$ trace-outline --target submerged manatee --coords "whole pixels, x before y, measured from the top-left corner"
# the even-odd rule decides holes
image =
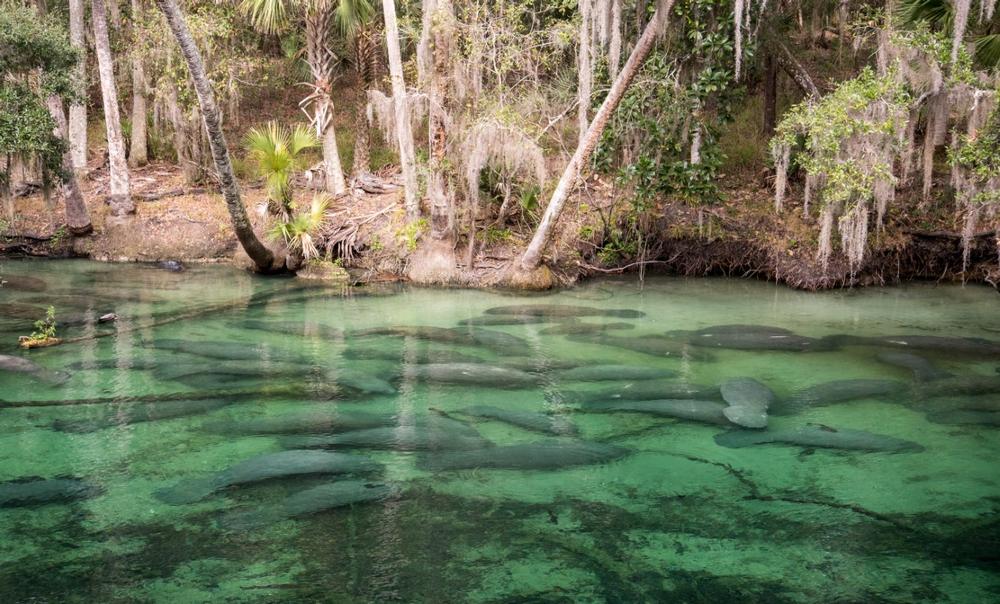
[[[219,420],[204,424],[204,429],[214,433],[236,435],[299,434],[330,434],[338,432],[396,425],[397,421],[395,416],[387,414],[377,414],[354,411],[337,411],[326,412],[316,411],[301,413],[274,415],[240,420]]]
[[[159,490],[154,494],[161,500],[170,504],[184,504],[196,502],[208,497],[217,491],[233,486],[260,482],[272,479],[306,475],[329,474],[351,474],[372,472],[379,469],[380,465],[370,459],[357,455],[323,451],[299,450],[290,450],[262,455],[248,459],[212,476],[205,478],[185,480],[172,487]]]
[[[574,317],[597,316],[628,318],[637,318],[644,317],[645,313],[637,310],[625,309],[603,309],[583,306],[565,305],[525,304],[521,305],[512,305],[490,308],[483,312],[488,315],[510,315],[556,317]]]
[[[981,410],[958,409],[954,410],[940,411],[927,414],[928,421],[940,424],[977,425],[1000,426],[1000,411],[994,410]]]
[[[823,339],[839,345],[866,346],[940,352],[944,353],[992,356],[1000,355],[1000,342],[985,339],[948,336],[902,335],[870,337],[839,334],[825,337]]]
[[[603,334],[574,334],[566,338],[572,341],[581,342],[621,348],[660,357],[687,358],[694,360],[711,361],[714,357],[709,353],[692,347],[683,341],[663,336],[654,336],[626,337]]]
[[[787,415],[809,408],[867,398],[892,397],[904,393],[909,388],[906,383],[898,380],[876,379],[847,379],[832,381],[815,385],[799,390],[786,400],[775,405],[771,413],[777,415]]]
[[[923,383],[914,388],[914,394],[919,397],[928,398],[939,396],[966,395],[978,395],[1000,393],[1000,376],[993,376],[973,375],[971,376],[960,376],[940,379],[927,383]]]
[[[494,387],[499,388],[526,388],[538,385],[540,379],[538,375],[517,370],[483,364],[465,363],[451,363],[449,364],[437,364],[415,365],[410,368],[411,375],[420,380],[440,383],[463,384]]]
[[[46,291],[47,287],[45,280],[33,277],[18,275],[11,275],[0,275],[0,290],[14,290],[36,292]]]
[[[446,453],[422,458],[417,465],[421,469],[432,471],[440,471],[481,468],[531,470],[547,470],[582,465],[593,465],[607,462],[626,456],[631,450],[622,447],[578,440],[555,440],[549,441],[489,448],[476,451],[469,451]]]
[[[879,434],[856,430],[844,429],[836,429],[825,426],[808,425],[797,429],[778,431],[744,431],[736,430],[719,434],[714,437],[717,444],[731,448],[739,448],[762,444],[789,444],[812,448],[824,448],[871,451],[906,452],[922,452],[924,447],[914,442]]]
[[[281,445],[288,448],[362,448],[380,450],[415,451],[420,450],[473,450],[492,446],[488,440],[459,431],[428,428],[424,425],[377,428],[347,432],[328,436],[288,436],[280,440]]]
[[[307,359],[301,355],[293,352],[266,347],[250,342],[224,341],[189,340],[162,338],[142,345],[160,350],[167,350],[185,353],[203,357],[224,360],[258,361],[265,357],[269,360],[301,364],[308,363]]]
[[[631,323],[616,322],[614,323],[600,323],[576,322],[556,325],[542,329],[539,333],[545,335],[599,334],[605,333],[611,331],[634,329],[635,325]]]
[[[37,380],[50,385],[59,385],[65,382],[70,378],[69,374],[61,371],[49,370],[28,359],[20,357],[0,354],[0,372],[6,372],[23,374]]]
[[[919,381],[930,381],[952,377],[954,375],[938,368],[929,360],[918,355],[906,352],[892,351],[880,352],[876,357],[881,362],[912,371],[915,379]]]
[[[306,489],[291,496],[274,509],[261,511],[239,512],[226,516],[220,524],[231,530],[244,530],[258,528],[284,519],[301,517],[333,509],[366,502],[378,501],[397,496],[400,490],[393,485],[356,480],[343,480]]]
[[[660,400],[600,402],[590,403],[580,407],[585,411],[638,413],[713,424],[726,425],[730,423],[724,414],[725,404],[714,401],[687,399],[665,399]]]
[[[776,400],[776,396],[767,386],[752,378],[744,377],[728,379],[720,385],[720,392],[723,398],[729,405],[723,412],[726,418],[736,425],[748,428],[765,428],[767,424],[767,411]]]
[[[405,360],[416,363],[472,363],[483,362],[483,358],[466,353],[444,348],[434,349],[422,348],[411,351],[405,351],[401,348],[390,349],[381,347],[353,344],[343,351],[343,356],[348,359],[369,360],[384,360],[398,362]]]
[[[558,403],[572,403],[583,404],[594,402],[629,400],[686,399],[717,399],[720,395],[718,387],[672,381],[658,380],[642,380],[619,386],[592,391],[561,391],[554,393],[546,394],[546,398]]]
[[[285,335],[295,334],[300,336],[317,337],[325,339],[341,339],[344,335],[343,330],[320,324],[307,323],[291,321],[248,320],[233,322],[234,326],[244,329],[278,333]]]
[[[458,326],[497,326],[534,324],[558,322],[563,323],[570,323],[578,320],[574,317],[555,317],[524,315],[485,315],[457,321]]]
[[[691,337],[688,341],[695,346],[721,348],[739,350],[761,350],[803,352],[814,350],[830,350],[829,344],[823,341],[793,334],[789,335],[782,335],[748,333],[744,334],[709,334]]]
[[[114,412],[97,418],[73,420],[55,419],[52,424],[52,430],[71,433],[89,433],[108,428],[196,415],[206,413],[229,405],[232,401],[221,399],[205,399],[203,400],[175,400],[150,403],[136,403],[118,406]]]
[[[501,367],[534,373],[543,373],[569,369],[573,369],[580,366],[583,362],[566,359],[562,359],[546,357],[524,357],[504,356],[496,365]]]
[[[568,419],[562,416],[523,411],[516,411],[488,405],[474,405],[457,410],[462,414],[501,421],[527,430],[549,434],[571,436],[577,434],[577,427]]]
[[[625,380],[645,380],[669,378],[677,373],[668,369],[663,369],[633,365],[620,365],[610,364],[608,365],[589,365],[561,371],[555,374],[556,379],[567,381],[602,381]]]
[[[74,501],[93,497],[99,495],[103,490],[98,486],[79,479],[71,478],[60,478],[46,479],[33,477],[0,483],[0,507],[22,507]]]

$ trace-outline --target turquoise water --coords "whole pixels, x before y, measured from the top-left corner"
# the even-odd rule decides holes
[[[669,278],[600,280],[546,295],[398,287],[328,290],[218,267],[191,267],[179,274],[152,267],[69,261],[2,261],[0,273],[0,352],[36,363],[30,372],[0,372],[0,602],[991,602],[1000,600],[999,344],[960,337],[1000,341],[996,292],[985,288],[924,285],[811,294],[753,281]],[[752,377],[774,392],[764,432],[742,429],[718,413],[746,393],[729,380]],[[641,389],[695,401],[702,421],[652,414],[628,398]],[[64,344],[24,354],[15,343],[52,304]],[[878,379],[879,393],[836,403],[833,395],[798,392],[816,384],[855,378]],[[462,319],[520,316],[546,311],[514,305],[566,305],[552,321],[456,328]],[[885,352],[916,353],[931,377],[877,359]],[[697,331],[732,323],[785,328],[804,340],[754,327]],[[321,455],[260,456],[322,444]],[[811,437],[808,442],[749,443],[791,433]],[[839,449],[852,430],[863,431],[860,448]],[[593,324],[627,324],[599,333],[543,333],[590,330]]]

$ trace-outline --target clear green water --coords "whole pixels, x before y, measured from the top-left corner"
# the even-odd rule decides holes
[[[712,279],[603,280],[549,295],[407,288],[333,292],[217,267],[192,268],[179,275],[154,268],[77,262],[4,261],[0,277],[30,276],[44,283],[17,280],[0,291],[0,353],[25,356],[50,370],[68,369],[71,379],[55,387],[23,375],[0,372],[0,484],[31,477],[81,479],[98,489],[88,498],[0,509],[0,602],[994,602],[1000,600],[1000,432],[996,426],[931,423],[909,394],[897,400],[861,399],[770,418],[771,430],[815,424],[864,430],[917,442],[926,450],[900,453],[845,451],[780,444],[726,449],[712,439],[727,428],[636,413],[584,413],[560,394],[625,386],[624,382],[570,383],[549,371],[536,387],[505,389],[424,381],[414,360],[429,350],[460,350],[499,365],[505,358],[489,350],[386,336],[360,338],[353,331],[396,325],[452,326],[491,307],[515,304],[568,304],[643,311],[642,319],[593,317],[582,320],[635,323],[623,337],[735,323],[777,325],[807,336],[916,334],[1000,338],[996,293],[985,288],[920,286],[808,294],[758,282]],[[227,521],[237,514],[273,514],[300,490],[349,477],[296,476],[227,488],[191,504],[167,504],[155,494],[186,480],[209,477],[243,460],[282,449],[280,436],[221,433],[218,428],[249,419],[308,413],[326,419],[358,411],[396,418],[401,432],[418,431],[442,413],[467,424],[497,446],[553,439],[506,423],[463,416],[458,410],[474,403],[557,415],[577,425],[582,440],[629,448],[629,455],[608,462],[545,470],[487,469],[430,472],[417,467],[436,452],[338,449],[382,464],[363,480],[393,485],[394,496],[245,528]],[[677,381],[713,385],[733,377],[754,376],[784,398],[803,386],[852,377],[911,379],[908,371],[876,362],[871,348],[856,346],[809,353],[711,350],[712,359],[664,358],[539,332],[551,324],[489,327],[524,339],[520,354],[543,368],[557,359],[674,369]],[[197,397],[212,389],[241,392],[224,406],[189,416],[130,423],[129,397],[184,393]],[[229,342],[259,358],[227,363],[269,372],[265,379],[212,376],[227,361],[155,348],[168,339]],[[65,323],[59,335],[82,340],[21,355],[15,336],[30,332],[31,315],[51,303]],[[994,376],[1000,356],[927,353],[939,368],[961,376]],[[329,401],[336,375],[351,371],[388,380],[396,393],[367,395],[345,388]],[[399,361],[345,359],[345,351],[361,344],[399,351]],[[53,424],[99,419],[108,427],[87,432],[55,430]],[[292,322],[275,332],[244,328],[248,320]],[[310,367],[307,375],[284,376],[284,356]],[[202,374],[178,379],[169,370],[180,365],[202,367]],[[98,404],[40,406],[38,402],[106,399]],[[975,397],[978,405],[996,408],[997,393]],[[114,311],[119,321],[97,325],[96,316]]]

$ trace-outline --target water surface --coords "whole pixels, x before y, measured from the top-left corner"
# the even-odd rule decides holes
[[[178,274],[151,267],[69,261],[3,261],[0,275],[0,353],[26,357],[48,371],[42,376],[0,372],[0,491],[38,479],[74,481],[85,489],[58,500],[0,507],[0,602],[382,602],[983,602],[1000,600],[1000,438],[997,425],[962,421],[1000,410],[1000,392],[991,387],[1000,354],[943,349],[918,352],[953,382],[916,382],[911,371],[876,360],[887,349],[832,336],[944,336],[1000,340],[996,292],[985,288],[925,285],[809,294],[761,282],[714,279],[608,279],[545,295],[397,287],[323,289],[219,267],[195,267]],[[642,380],[586,381],[586,372],[564,373],[568,366],[620,365],[673,375],[661,383],[704,386],[709,403],[724,405],[717,387],[733,377],[755,377],[785,402],[803,387],[846,378],[898,379],[904,390],[768,416],[768,430],[859,430],[920,445],[900,452],[843,450],[781,442],[729,449],[714,438],[737,427],[631,412],[595,412],[593,391],[627,391]],[[363,457],[373,463],[358,471],[303,473],[237,484],[224,470],[262,455],[303,447],[304,438],[331,439],[328,451]],[[728,324],[767,325],[828,343],[806,353],[698,347],[674,332]],[[443,331],[498,307],[523,304],[580,306],[614,312],[570,320]],[[51,303],[56,310],[62,346],[22,353],[15,343]],[[444,359],[511,371],[503,376],[462,379],[425,363]],[[627,343],[670,333],[679,351],[666,357],[630,350]],[[621,324],[605,342],[565,332],[578,323]],[[495,417],[498,409],[552,421],[552,434]],[[544,452],[582,447],[602,453],[571,466]],[[528,443],[540,445],[498,469],[491,462]],[[977,409],[956,423],[936,423],[935,412]],[[978,376],[986,393],[962,394],[963,379]],[[164,494],[207,484],[212,487],[184,500]],[[333,508],[337,498],[364,488],[367,497]]]

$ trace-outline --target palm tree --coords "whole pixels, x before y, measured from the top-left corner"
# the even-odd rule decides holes
[[[404,179],[404,189],[407,218],[412,222],[420,218],[420,203],[417,193],[417,184],[415,154],[409,116],[406,86],[404,81],[398,30],[394,0],[382,0],[387,49],[393,99],[395,124],[401,168]]]
[[[143,60],[139,53],[133,52],[131,57],[132,101],[132,110],[129,158],[129,166],[136,167],[144,165],[148,162],[147,137],[147,113],[146,80]],[[131,19],[133,34],[143,14],[142,0],[131,0]]]
[[[87,111],[85,103],[79,100],[74,100],[69,106],[69,129],[68,138],[70,143],[73,168],[79,170],[85,169],[87,165]],[[75,73],[78,86],[84,88],[86,77],[86,48],[84,28],[85,16],[84,0],[69,0],[69,24],[71,44],[77,49],[80,55],[80,60]]]
[[[307,59],[313,81],[309,84],[312,90],[299,105],[309,113],[318,137],[322,140],[327,192],[336,195],[345,194],[347,189],[336,140],[334,124],[332,90],[336,57],[331,44],[334,18],[339,21],[342,31],[350,31],[366,18],[372,12],[368,0],[242,0],[241,8],[256,29],[264,33],[275,33],[281,30],[293,19],[303,21],[305,26]]]
[[[92,20],[101,87],[108,147],[108,155],[110,182],[109,202],[114,216],[135,213],[135,205],[130,193],[130,184],[120,117],[117,92],[113,68],[113,59],[110,48],[106,10],[104,0],[92,0]]]
[[[222,191],[238,240],[259,272],[273,272],[274,254],[260,242],[253,230],[240,196],[240,192],[234,176],[232,166],[221,123],[221,117],[215,101],[212,85],[205,73],[204,64],[176,0],[156,0],[168,23],[187,63],[195,87],[208,136]]]

